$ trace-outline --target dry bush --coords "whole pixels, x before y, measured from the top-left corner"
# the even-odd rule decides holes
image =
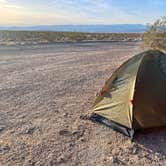
[[[158,49],[164,51],[166,51],[166,17],[161,17],[163,18],[159,19],[152,24],[154,25],[149,26],[149,28],[144,34],[143,38],[143,42],[142,46],[145,48],[152,49]]]

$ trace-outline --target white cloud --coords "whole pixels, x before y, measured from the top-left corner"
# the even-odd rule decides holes
[[[6,3],[8,1],[6,0],[0,0],[0,3]]]
[[[38,3],[34,1],[34,4],[26,1],[19,1],[22,3],[17,3],[13,1],[4,0],[0,0],[0,25],[33,25],[56,24],[103,24],[126,23],[146,23],[145,17],[144,19],[134,14],[132,14],[113,5],[111,1],[101,0],[84,0],[80,1],[76,0],[48,0],[48,3],[44,2]]]

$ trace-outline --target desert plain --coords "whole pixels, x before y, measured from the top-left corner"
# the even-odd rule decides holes
[[[139,42],[78,42],[76,43],[61,43],[45,44],[10,46],[0,45],[0,165],[5,166],[20,166],[24,165],[35,166],[33,165],[50,166],[55,165],[60,166],[104,166],[117,165],[132,166],[136,165],[145,166],[143,165],[151,166],[166,165],[166,129],[137,133],[133,142],[127,137],[101,124],[90,121],[87,117],[90,113],[91,108],[94,102],[96,94],[101,89],[105,82],[111,75],[115,69],[128,59],[142,51]]]

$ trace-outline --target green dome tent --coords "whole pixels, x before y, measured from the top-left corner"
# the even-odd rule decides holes
[[[166,54],[156,50],[154,51],[147,51],[137,55],[133,57],[120,66],[106,82],[104,86],[97,97],[97,98],[92,109],[92,113],[91,118],[96,121],[101,122],[126,135],[132,138],[135,130],[156,127],[166,125]]]

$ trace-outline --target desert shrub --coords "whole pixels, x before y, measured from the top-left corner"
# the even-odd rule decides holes
[[[163,18],[159,19],[152,24],[144,34],[143,37],[143,42],[142,47],[144,48],[153,49],[157,49],[161,50],[166,51],[166,17],[161,17]]]

